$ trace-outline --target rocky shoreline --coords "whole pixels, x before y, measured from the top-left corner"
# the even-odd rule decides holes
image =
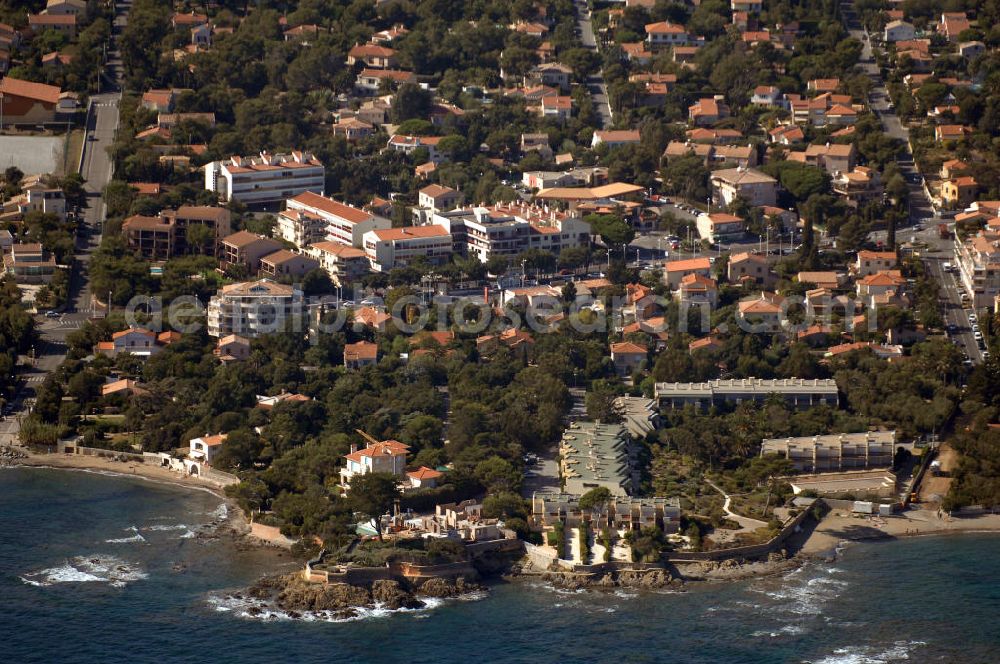
[[[614,590],[618,589],[647,590],[679,589],[690,583],[731,581],[782,573],[800,566],[805,561],[798,557],[789,557],[785,551],[771,553],[767,560],[747,561],[732,560],[695,562],[676,564],[669,568],[627,569],[588,573],[554,570],[539,570],[526,566],[523,570],[515,567],[507,577],[514,578],[520,576],[540,578],[558,588],[572,590]]]
[[[485,590],[484,586],[459,578],[454,581],[436,578],[428,579],[418,584],[391,580],[375,580],[369,585],[354,585],[343,583],[313,583],[303,580],[299,573],[264,577],[245,592],[246,598],[260,602],[246,611],[252,616],[264,613],[266,607],[273,607],[293,619],[300,618],[307,614],[325,614],[336,620],[344,620],[358,617],[360,610],[378,608],[390,611],[427,608],[427,598],[440,599],[453,598]],[[235,593],[229,598],[238,600],[243,599],[245,594]]]
[[[28,457],[27,453],[14,447],[8,446],[0,447],[0,467],[11,467],[20,465],[21,460]]]

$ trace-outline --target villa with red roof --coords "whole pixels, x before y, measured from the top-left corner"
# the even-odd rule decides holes
[[[349,489],[351,479],[356,475],[363,475],[371,473],[387,473],[398,476],[402,479],[405,475],[406,457],[410,447],[395,440],[385,440],[359,450],[356,445],[351,445],[351,452],[345,456],[346,461],[345,466],[340,472],[340,485],[345,490]]]
[[[635,343],[624,341],[626,342],[612,343],[610,347],[612,361],[618,374],[622,376],[629,376],[642,366],[647,358],[647,349]]]

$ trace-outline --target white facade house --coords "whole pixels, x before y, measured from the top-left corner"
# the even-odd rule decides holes
[[[777,197],[777,180],[756,169],[739,167],[732,169],[725,169],[712,172],[710,176],[713,198],[717,204],[730,205],[738,198],[742,198],[751,206],[775,206]]]
[[[145,360],[163,349],[157,342],[157,334],[147,329],[133,327],[113,333],[111,341],[98,343],[96,349],[97,354],[113,357],[127,353]]]
[[[209,336],[221,337],[231,334],[236,334],[251,338],[284,330],[286,322],[302,314],[302,292],[290,285],[279,284],[267,279],[257,281],[236,283],[225,286],[209,301],[207,319]]]
[[[389,139],[386,148],[409,155],[419,149],[426,149],[428,153],[428,160],[436,164],[441,162],[443,159],[442,155],[437,151],[437,146],[442,137],[433,136],[411,136],[395,134]]]
[[[345,455],[346,462],[340,473],[340,481],[343,488],[349,488],[351,477],[373,473],[387,473],[399,476],[401,481],[405,479],[406,458],[409,446],[394,440],[387,440],[372,444],[366,448],[359,450],[353,444],[350,454]]]
[[[189,441],[189,450],[185,464],[188,474],[194,475],[198,475],[202,469],[201,466],[206,465],[211,466],[220,451],[227,438],[227,434],[210,435],[195,438]]]
[[[248,205],[275,203],[308,191],[322,194],[325,186],[325,166],[310,153],[294,151],[289,154],[275,155],[263,152],[258,157],[244,157],[234,156],[226,160],[211,162],[205,166],[205,188],[218,194],[221,200],[238,200]]]
[[[364,236],[368,231],[391,228],[392,224],[391,220],[334,200],[312,192],[305,192],[286,201],[286,212],[302,213],[316,219],[314,230],[318,231],[320,223],[325,223],[325,233],[319,237],[312,239],[310,243],[323,240],[361,247]]]
[[[734,215],[716,212],[711,214],[705,213],[699,214],[696,221],[698,233],[701,238],[714,244],[720,241],[731,241],[741,238],[745,231],[745,223],[743,219]]]

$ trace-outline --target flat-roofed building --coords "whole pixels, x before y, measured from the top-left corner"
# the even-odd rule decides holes
[[[265,151],[254,157],[233,156],[226,160],[211,162],[205,166],[205,188],[218,194],[221,200],[238,200],[248,205],[262,205],[278,202],[298,195],[308,191],[323,195],[325,183],[325,167],[311,152],[293,151],[288,154],[271,154]]]
[[[675,533],[679,530],[681,512],[679,498],[613,496],[601,509],[581,510],[579,503],[581,495],[569,493],[549,493],[535,492],[532,497],[531,526],[539,530],[551,530],[558,524],[571,527],[579,526],[586,515],[592,527],[599,531],[605,527],[618,531],[640,531],[646,528],[659,528],[666,534]]]
[[[789,460],[797,471],[811,473],[892,467],[896,452],[901,449],[912,451],[913,443],[897,443],[895,431],[870,431],[859,433],[845,433],[800,437],[766,439],[762,441],[761,454],[779,454]]]
[[[662,408],[682,408],[689,405],[702,409],[727,403],[737,404],[747,401],[763,403],[773,395],[782,399],[793,408],[804,409],[819,405],[838,406],[838,392],[836,381],[832,379],[767,379],[747,378],[743,379],[720,379],[699,383],[656,383],[654,389],[656,397]]]
[[[581,495],[594,488],[605,487],[615,496],[627,496],[632,487],[631,439],[625,427],[619,424],[609,424],[597,422],[574,422],[564,431],[559,445],[560,467],[564,489],[568,493]]]

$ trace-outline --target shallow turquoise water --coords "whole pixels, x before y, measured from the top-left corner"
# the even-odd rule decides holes
[[[431,610],[374,616],[352,622],[302,621],[241,617],[243,605],[226,597],[256,578],[261,570],[288,563],[271,552],[236,551],[230,543],[191,536],[218,516],[219,500],[209,494],[175,489],[138,480],[85,473],[32,469],[0,470],[0,599],[0,662],[254,662],[258,661],[337,662],[824,662],[999,662],[1000,628],[995,627],[1000,601],[1000,537],[971,535],[849,546],[837,562],[811,565],[779,577],[659,594],[557,592],[540,583],[523,582],[494,586],[486,599],[445,602]]]

